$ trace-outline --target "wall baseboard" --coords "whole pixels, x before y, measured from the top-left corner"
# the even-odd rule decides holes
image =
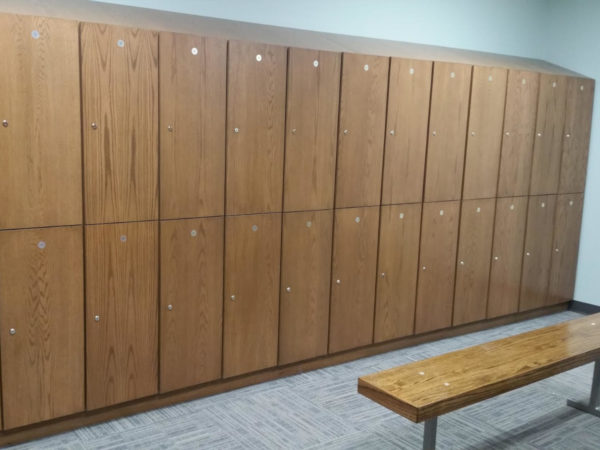
[[[575,300],[571,300],[568,305],[568,309],[572,311],[587,314],[591,314],[600,313],[600,306],[584,302],[577,301]]]

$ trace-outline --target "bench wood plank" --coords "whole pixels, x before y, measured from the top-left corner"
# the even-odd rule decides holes
[[[574,368],[600,359],[600,313],[457,351],[361,377],[358,381],[358,392],[414,422],[421,422]]]

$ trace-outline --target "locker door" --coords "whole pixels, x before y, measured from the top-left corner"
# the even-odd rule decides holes
[[[456,202],[441,202],[424,204],[421,231],[419,273],[418,277],[415,328],[415,333],[422,333],[451,326],[453,302],[460,205]]]
[[[202,219],[167,221],[160,224],[161,256],[160,340],[160,391],[165,392],[219,379],[221,375],[223,285],[223,265],[224,221],[222,217]]]
[[[345,207],[379,205],[381,197],[381,186],[388,80],[389,58],[374,56],[345,53],[343,57],[338,145],[336,192],[336,207],[341,208]]]
[[[96,223],[158,219],[158,36],[156,32],[98,24],[81,23],[81,52],[85,203],[86,223]]]
[[[523,311],[542,307],[549,303],[547,297],[552,251],[553,226],[556,196],[552,195],[545,196],[532,196],[529,201],[527,221],[521,285],[519,310]]]
[[[287,105],[287,131],[285,157],[284,196],[284,211],[327,209],[331,209],[333,205],[337,135],[341,55],[337,53],[290,48],[288,62]]]
[[[578,255],[583,203],[583,194],[578,194],[557,195],[556,218],[554,228],[553,248],[548,299],[548,303],[553,304],[569,301],[573,299]]]
[[[241,214],[282,211],[282,198],[286,80],[286,49],[283,47],[239,41],[229,41],[227,113],[227,131],[226,208],[227,214]]]
[[[416,202],[422,202],[428,124],[432,74],[432,62],[397,58],[391,58],[385,147],[382,204],[394,204]]]
[[[385,206],[381,208],[381,218],[379,242],[379,246],[374,339],[376,343],[413,334],[414,330],[414,323],[419,249],[419,240],[421,220],[421,204],[407,204],[394,206]]]
[[[522,262],[523,258],[523,250],[527,212],[528,197],[510,197],[508,198],[498,198],[496,207],[495,221],[488,301],[487,317],[492,318],[518,312]]]
[[[225,159],[226,78],[227,44],[225,40],[188,35],[162,32],[160,36],[159,54],[160,60],[160,123],[162,128],[160,134],[160,218],[175,218],[224,215]]]
[[[584,191],[590,138],[594,93],[594,80],[578,78],[568,78],[567,85],[566,113],[562,157],[559,193],[575,193]]]
[[[0,118],[4,125],[0,127],[0,220],[0,228],[18,228],[78,224],[82,224],[81,179],[80,90],[79,75],[78,22],[28,16],[0,14],[0,53],[2,57],[2,69],[0,73]]]
[[[487,198],[494,197],[496,193],[504,114],[507,80],[507,69],[474,66],[473,74],[465,165],[463,195],[464,199]]]
[[[225,378],[274,366],[277,364],[280,271],[281,225],[281,214],[268,214],[226,217],[225,254],[224,326],[223,353],[223,374]]]
[[[545,74],[541,74],[540,79],[540,88],[537,113],[536,131],[533,154],[530,195],[553,194],[557,192],[558,188],[565,117],[567,85],[567,77]]]
[[[333,215],[332,211],[285,213],[283,219],[283,234],[279,339],[279,364],[285,364],[327,354],[328,332]]]
[[[158,355],[158,326],[157,322],[158,300],[158,224],[154,222],[86,226],[86,327],[87,409],[91,410],[151,395],[157,393]]]
[[[485,319],[486,315],[488,290],[495,209],[495,199],[463,201],[461,215],[455,288],[453,319],[453,326]]]
[[[10,429],[75,413],[84,410],[83,248],[82,227],[63,227],[0,232],[0,333],[4,429]]]
[[[425,184],[425,202],[460,199],[462,184],[467,122],[468,116],[472,66],[461,64],[434,62],[431,106]]]
[[[329,338],[329,352],[333,353],[373,343],[373,321],[374,317],[379,211],[378,207],[335,210],[334,242],[332,268],[330,333]]]

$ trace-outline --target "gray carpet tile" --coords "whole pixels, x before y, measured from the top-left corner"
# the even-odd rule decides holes
[[[579,317],[578,313],[564,312],[518,323],[416,346],[293,376],[88,427],[24,444],[14,447],[20,449],[262,449],[418,449],[422,446],[423,426],[415,424],[356,393],[357,378],[362,375]],[[438,421],[438,449],[600,449],[600,419],[580,412],[566,406],[566,398],[585,399],[589,394],[593,365],[587,365],[440,417]]]

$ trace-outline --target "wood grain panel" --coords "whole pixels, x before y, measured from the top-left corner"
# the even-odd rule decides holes
[[[7,126],[0,127],[0,223],[0,228],[16,228],[78,224],[82,224],[80,104],[78,22],[37,17],[0,14],[0,53],[2,57],[2,69],[0,75],[0,121],[6,120]]]
[[[388,101],[382,196],[382,204],[393,204],[417,202],[422,201],[428,126],[433,62],[395,58],[391,58]]]
[[[288,60],[287,87],[286,142],[284,180],[284,211],[328,209],[333,208],[335,175],[341,58],[341,54],[337,53],[291,48],[289,52]]]
[[[327,354],[329,318],[329,308],[333,215],[332,211],[311,212],[287,213],[283,216],[279,338],[279,365],[286,364]]]
[[[466,140],[466,131],[468,116],[472,66],[468,65],[440,62],[434,63],[427,158],[425,184],[425,202],[460,199],[461,194]]]
[[[86,357],[87,379],[87,409],[90,410],[156,394],[158,386],[158,224],[154,222],[86,226],[85,240],[86,262]]]
[[[281,214],[265,214],[230,217],[226,218],[226,235],[224,308],[223,377],[227,378],[277,365],[280,269],[281,225]]]
[[[419,251],[419,242],[421,222],[421,204],[406,204],[394,206],[385,206],[381,208],[379,239],[378,271],[376,298],[374,341],[380,342],[413,334],[414,330],[414,323]]]
[[[548,304],[555,304],[567,301],[573,300],[579,245],[583,205],[583,194],[565,194],[557,196],[557,203],[554,227],[553,248],[550,276],[548,299]]]
[[[373,343],[373,325],[375,301],[379,215],[379,207],[368,207],[337,210],[335,211],[332,273],[329,348],[330,353],[346,350]]]
[[[497,198],[496,210],[489,289],[487,317],[492,318],[518,312],[519,306],[520,284],[527,213],[528,197],[519,197]]]
[[[228,69],[227,128],[226,210],[227,214],[243,214],[281,211],[282,205],[286,79],[286,49],[283,47],[239,41],[229,41]]]
[[[504,117],[504,131],[501,154],[497,196],[502,197],[522,196],[528,194],[530,182],[533,147],[535,132],[540,77],[539,73],[515,70],[509,70],[508,75],[506,102]]]
[[[485,319],[487,306],[488,291],[494,222],[495,206],[495,199],[472,200],[462,201],[461,215],[456,272],[453,319],[453,326]]]
[[[83,124],[85,203],[85,223],[98,223],[158,219],[158,33],[154,32],[99,24],[81,23],[82,110]]]
[[[467,142],[465,161],[463,193],[463,199],[489,198],[496,196],[502,137],[508,73],[506,69],[479,66],[475,66],[473,70]]]
[[[0,232],[0,334],[4,428],[9,429],[75,413],[84,410],[84,382],[83,275],[83,240],[81,227],[51,228]],[[15,334],[8,333],[11,328],[15,330]]]
[[[166,392],[218,379],[221,375],[222,343],[223,274],[224,220],[220,217],[203,219],[167,221],[161,222],[160,229],[161,250],[160,275],[160,392]]]
[[[225,40],[181,34],[161,32],[160,36],[159,55],[161,63],[159,67],[160,91],[160,123],[162,128],[160,134],[160,218],[175,218],[224,215],[225,160],[226,80],[227,44]]]
[[[541,74],[540,79],[540,85],[537,114],[535,139],[533,152],[530,195],[551,194],[557,193],[558,187],[561,161],[563,134],[565,123],[566,96],[567,90],[567,77],[545,74]]]
[[[522,273],[519,310],[523,311],[541,307],[548,304],[547,296],[552,252],[553,225],[556,200],[556,196],[552,195],[545,196],[532,196],[529,201],[525,242]]]
[[[567,82],[567,89],[565,127],[563,141],[562,159],[559,189],[559,193],[572,193],[583,192],[585,188],[586,173],[590,139],[595,84],[594,80],[571,77]]]
[[[422,333],[451,326],[453,305],[456,259],[460,206],[459,202],[439,202],[423,204],[420,247],[420,255],[415,325],[415,333]]]
[[[382,172],[389,65],[389,58],[376,56],[345,53],[343,57],[342,72],[336,184],[336,199],[335,204],[337,208],[378,205],[381,199]]]

